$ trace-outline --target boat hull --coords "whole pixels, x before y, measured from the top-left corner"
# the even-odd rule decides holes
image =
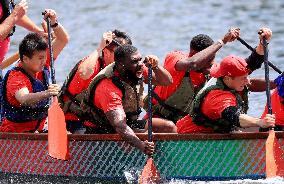
[[[64,177],[83,177],[101,180],[123,180],[130,179],[137,180],[146,162],[147,157],[138,150],[124,141],[117,135],[69,135],[70,160],[66,161],[55,159],[48,156],[47,141],[47,135],[37,134],[16,134],[2,133],[0,136],[1,153],[0,160],[0,172],[5,173],[16,173],[36,175],[48,175]],[[163,179],[216,180],[224,180],[244,178],[257,179],[265,177],[265,143],[268,133],[235,133],[233,134],[215,134],[207,135],[203,134],[189,135],[167,134],[158,134],[154,135],[154,139],[156,147],[156,152],[154,158],[155,163]],[[284,133],[277,133],[278,140],[281,146],[284,144],[283,139]],[[142,139],[147,139],[147,135],[138,135]]]

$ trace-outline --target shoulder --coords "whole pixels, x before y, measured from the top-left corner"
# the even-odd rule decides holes
[[[235,95],[229,91],[217,90],[212,90],[206,95],[203,101],[203,104],[211,105],[216,106],[214,105],[221,106],[233,106],[237,104],[237,100]]]
[[[175,68],[176,63],[179,61],[187,58],[187,55],[184,53],[180,51],[174,51],[169,53],[168,53],[165,59],[164,66],[165,69],[170,72],[170,73],[175,79],[175,76],[180,76],[177,78],[181,78],[183,77],[185,72],[183,71],[177,71]]]
[[[122,91],[113,83],[111,78],[105,78],[101,80],[98,84],[96,88],[96,95],[97,93],[101,94],[108,95],[116,94],[122,97]]]
[[[9,72],[9,76],[6,77],[8,77],[8,81],[16,81],[14,82],[21,81],[29,81],[28,75],[27,77],[23,72],[14,70],[13,70]]]
[[[11,71],[9,75],[7,80],[6,87],[7,91],[11,92],[12,93],[17,91],[23,88],[28,88],[30,90],[32,88],[32,84],[29,79],[26,75],[19,71]]]
[[[100,81],[95,91],[94,103],[98,108],[102,109],[105,113],[115,109],[123,109],[122,101],[123,95],[121,90],[113,84],[111,79],[105,78]]]
[[[169,52],[166,56],[165,60],[165,64],[169,62],[178,61],[182,59],[188,58],[187,57],[187,56],[184,52],[178,51],[171,51],[173,52]]]
[[[236,101],[236,97],[230,92],[229,91],[217,90],[212,90],[207,94],[203,100],[201,108],[201,110],[204,114],[210,118],[215,119],[220,118],[222,113],[224,109],[230,106],[235,106],[237,105]]]
[[[186,57],[188,56],[184,53],[180,51],[174,51],[172,52],[171,52],[167,54],[165,59],[164,66],[168,71],[174,70],[175,72],[175,66],[178,61],[188,58]]]
[[[212,90],[206,95],[206,99],[216,100],[221,99],[219,100],[228,99],[236,99],[235,95],[230,92],[231,91],[217,90]]]

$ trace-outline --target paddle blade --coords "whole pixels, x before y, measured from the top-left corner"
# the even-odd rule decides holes
[[[69,142],[68,142],[66,126],[64,113],[63,112],[58,103],[58,101],[57,97],[53,97],[53,101],[48,111],[48,151],[50,156],[54,158],[65,160],[69,159],[70,156],[69,151]]]
[[[145,165],[141,175],[141,177],[139,181],[139,184],[144,184],[159,183],[160,179],[160,174],[157,169],[154,163],[154,160],[152,158],[148,158],[146,165]]]
[[[268,178],[272,178],[277,176],[284,177],[284,163],[282,158],[283,156],[283,151],[280,145],[275,136],[275,134],[274,130],[270,130],[269,133],[269,135],[266,142],[266,177]]]

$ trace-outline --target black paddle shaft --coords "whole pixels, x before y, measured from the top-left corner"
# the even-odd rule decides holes
[[[264,37],[263,39],[263,41],[262,45],[263,43],[264,53],[264,61],[265,73],[266,89],[267,105],[269,115],[270,114],[272,114],[272,110],[270,94],[270,85],[269,74],[268,57],[268,46],[267,41]]]
[[[246,41],[239,37],[236,39],[240,42],[250,50],[253,52],[254,50],[254,48],[249,45]],[[268,60],[268,65],[276,71],[277,73],[282,74],[282,72],[279,68],[269,61]]]
[[[152,67],[151,63],[148,67],[148,95],[149,99],[148,110],[148,141],[151,142],[152,142],[152,89],[153,91],[152,86]]]
[[[52,44],[51,28],[51,24],[50,17],[47,17],[46,19],[47,23],[48,35],[48,45],[49,49],[50,61],[51,74],[51,78],[52,84],[56,84],[55,74],[54,63],[53,53]],[[45,15],[45,12],[41,13],[44,15]]]

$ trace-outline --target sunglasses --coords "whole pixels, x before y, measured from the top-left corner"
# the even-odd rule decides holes
[[[116,45],[117,46],[121,46],[123,44],[121,44],[117,41],[113,39],[111,43],[112,45],[112,43]]]
[[[105,42],[109,45],[107,46],[119,46],[123,45],[121,44],[117,41],[113,39],[111,43],[110,44],[108,40]]]

